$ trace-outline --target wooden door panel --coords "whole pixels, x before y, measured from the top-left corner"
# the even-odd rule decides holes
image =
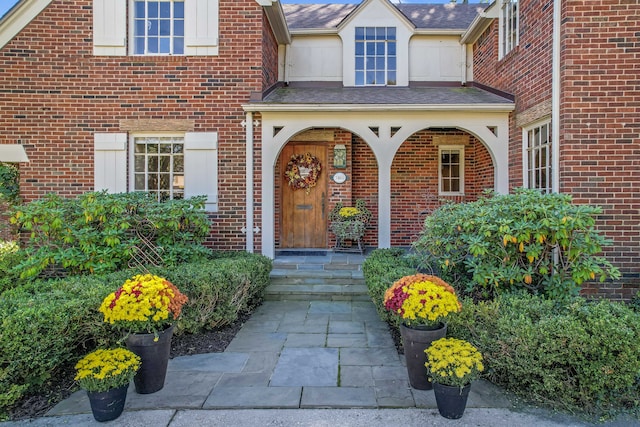
[[[280,156],[281,166],[280,170],[284,172],[292,156],[309,153],[316,157],[320,162],[322,169],[316,182],[316,186],[311,188],[308,193],[303,189],[292,189],[283,175],[277,178],[282,180],[281,205],[282,209],[281,216],[282,220],[280,241],[282,248],[326,248],[327,242],[327,226],[326,195],[327,188],[326,169],[326,146],[319,144],[288,144],[283,150]]]

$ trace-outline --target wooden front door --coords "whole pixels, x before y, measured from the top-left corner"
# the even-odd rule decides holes
[[[327,176],[328,166],[326,162],[327,152],[325,145],[308,143],[304,144],[289,144],[285,146],[280,156],[282,175],[276,179],[282,179],[281,210],[281,229],[280,244],[281,248],[326,248],[327,242]],[[308,152],[320,162],[321,170],[316,180],[316,185],[307,191],[303,189],[295,189],[290,186],[286,177],[287,165],[293,156],[306,155]]]

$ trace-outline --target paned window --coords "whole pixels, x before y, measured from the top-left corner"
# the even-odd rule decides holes
[[[146,136],[144,137],[134,137],[134,190],[147,192],[155,195],[158,201],[184,198],[185,179],[184,169],[184,138],[168,136]]]
[[[533,189],[538,189],[545,193],[552,193],[552,150],[551,129],[550,122],[545,122],[524,130],[524,135],[523,139],[524,145],[525,163],[524,186]]]
[[[464,146],[440,146],[439,151],[439,193],[443,195],[459,195],[464,193]]]
[[[396,57],[396,27],[356,27],[355,32],[355,84],[358,86],[375,86],[396,85],[396,76],[397,72]]]
[[[502,5],[500,21],[501,21],[500,36],[500,43],[501,47],[500,52],[502,58],[506,55],[518,45],[518,29],[519,25],[518,12],[518,0],[502,0]]]
[[[134,22],[133,34],[134,54],[141,55],[164,55],[173,54],[180,55],[184,54],[185,16],[184,0],[134,0],[133,5]]]

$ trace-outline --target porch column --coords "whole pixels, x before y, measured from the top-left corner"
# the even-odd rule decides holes
[[[393,159],[393,155],[389,156],[383,156],[378,158],[378,248],[391,248],[391,230],[390,226],[391,218],[391,166]]]

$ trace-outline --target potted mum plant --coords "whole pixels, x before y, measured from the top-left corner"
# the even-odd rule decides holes
[[[149,274],[135,276],[128,280],[119,288],[104,299],[100,309],[104,316],[104,320],[126,333],[125,341],[128,348],[142,358],[142,367],[133,379],[137,393],[144,394],[153,393],[163,388],[166,375],[172,335],[175,321],[180,315],[183,306],[188,300],[187,296],[181,293],[176,286],[167,280],[158,276]]]
[[[344,206],[342,202],[338,202],[328,215],[331,222],[330,229],[336,237],[335,251],[349,251],[354,249],[347,245],[347,241],[354,241],[358,246],[357,250],[362,254],[364,249],[362,240],[366,230],[366,225],[371,218],[371,213],[366,207],[364,200],[357,199],[355,206]]]
[[[87,392],[94,418],[100,422],[108,421],[118,418],[123,411],[126,399],[128,386],[141,365],[140,357],[129,350],[122,348],[114,349],[98,349],[79,360],[75,367],[77,372],[75,379]]]
[[[464,412],[472,381],[477,380],[484,369],[482,354],[468,341],[452,338],[443,338],[433,342],[425,351],[427,358],[426,367],[432,382],[438,408],[441,415],[446,418],[451,419],[461,418]]]
[[[386,290],[384,298],[384,307],[395,317],[399,324],[410,383],[413,388],[424,390],[432,389],[432,384],[428,380],[425,368],[426,358],[424,351],[433,341],[445,337],[447,328],[445,320],[449,314],[459,312],[462,307],[452,286],[436,276],[424,274],[416,274],[403,277],[395,282]]]

